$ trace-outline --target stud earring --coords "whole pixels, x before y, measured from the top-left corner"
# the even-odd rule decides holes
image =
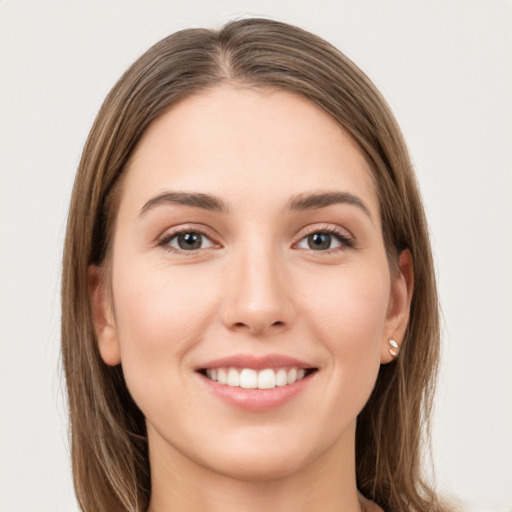
[[[399,350],[398,344],[395,340],[391,339],[389,341],[390,349],[389,347],[389,352],[391,355],[394,358],[398,356]]]

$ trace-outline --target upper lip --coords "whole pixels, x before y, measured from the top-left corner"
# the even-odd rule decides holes
[[[205,363],[197,368],[199,370],[212,369],[210,368],[233,367],[258,369],[273,368],[301,368],[308,369],[315,368],[315,366],[307,362],[299,360],[295,358],[280,354],[270,354],[259,356],[244,354],[237,354],[230,356],[216,359]]]

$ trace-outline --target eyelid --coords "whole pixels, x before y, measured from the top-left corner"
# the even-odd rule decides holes
[[[222,245],[217,241],[218,237],[212,232],[212,230],[201,224],[190,223],[186,224],[182,224],[166,229],[157,239],[155,244],[171,252],[174,252],[180,254],[192,255],[202,250],[221,247]],[[211,247],[196,249],[185,251],[168,245],[168,242],[175,237],[184,233],[197,233],[209,239],[213,246]]]
[[[356,248],[356,240],[352,233],[346,229],[336,225],[322,224],[307,227],[305,232],[301,233],[300,237],[294,244],[295,247],[307,237],[316,233],[325,233],[337,237],[342,245],[342,246],[321,251],[317,251],[310,249],[308,250],[318,253],[327,254],[331,252],[342,251],[351,248]]]
[[[222,247],[222,244],[217,241],[220,238],[210,229],[202,224],[188,223],[169,228],[162,233],[156,240],[156,244],[169,251],[181,254],[192,255],[202,250]],[[321,251],[309,250],[318,253],[327,254],[357,247],[355,237],[347,229],[336,225],[324,224],[316,224],[307,227],[301,232],[300,236],[293,245],[294,249],[303,240],[310,235],[316,233],[325,233],[337,237],[341,244],[341,247],[337,247]],[[196,249],[185,251],[168,245],[168,241],[180,234],[190,232],[201,234],[210,240],[214,247]]]

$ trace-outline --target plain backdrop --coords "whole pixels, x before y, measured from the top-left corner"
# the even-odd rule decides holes
[[[0,512],[76,512],[70,472],[65,401],[59,361],[59,280],[61,249],[70,192],[81,150],[102,99],[128,65],[152,44],[175,30],[191,26],[219,27],[233,17],[260,15],[296,24],[326,38],[347,54],[372,78],[389,102],[402,127],[415,164],[431,228],[444,318],[443,357],[435,420],[433,448],[439,490],[463,500],[467,511],[512,512],[512,21],[511,0],[406,1],[392,0],[261,0],[178,0],[114,1],[0,0]]]

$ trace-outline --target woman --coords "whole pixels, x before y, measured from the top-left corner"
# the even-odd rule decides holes
[[[422,480],[420,447],[428,425],[439,346],[438,306],[430,246],[422,205],[402,136],[385,102],[365,75],[327,42],[297,28],[271,20],[249,19],[228,23],[221,31],[185,30],[158,42],[125,73],[103,103],[85,146],[72,197],[64,255],[62,299],[62,343],[70,406],[73,471],[78,500],[85,511],[252,510],[443,511],[433,490]]]

